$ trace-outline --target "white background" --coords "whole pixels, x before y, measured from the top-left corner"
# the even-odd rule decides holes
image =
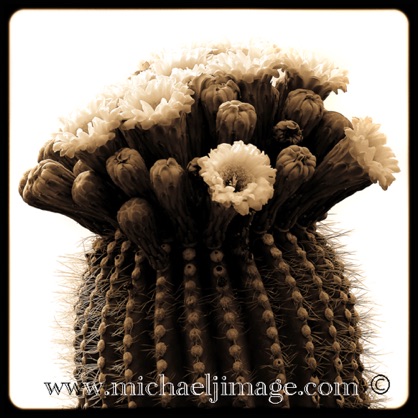
[[[376,336],[372,339],[375,371],[389,377],[391,384],[385,406],[391,408],[400,406],[408,396],[408,175],[408,110],[407,106],[408,72],[408,22],[404,15],[394,10],[323,11],[315,10],[148,10],[23,10],[14,15],[10,22],[10,269],[10,397],[21,408],[52,408],[73,405],[65,396],[49,396],[43,382],[71,380],[71,361],[68,348],[71,343],[71,297],[74,281],[61,272],[77,268],[75,263],[65,258],[83,252],[83,240],[92,234],[65,216],[35,209],[24,203],[17,192],[19,180],[26,170],[35,166],[39,149],[58,126],[58,118],[89,102],[105,86],[124,79],[134,72],[139,61],[147,58],[150,52],[204,40],[270,40],[281,46],[317,51],[349,71],[348,93],[331,96],[325,103],[326,109],[339,111],[349,118],[371,116],[374,122],[379,123],[398,159],[401,170],[392,186],[385,192],[376,184],[336,206],[329,217],[338,229],[349,231],[342,239],[351,258],[359,267],[370,303],[366,307],[375,318]],[[56,344],[63,334],[68,343]]]

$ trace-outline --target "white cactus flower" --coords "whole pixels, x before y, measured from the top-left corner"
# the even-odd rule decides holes
[[[209,187],[209,191],[212,200],[221,204],[227,207],[233,207],[240,215],[248,215],[251,209],[259,211],[268,201],[273,196],[274,190],[273,186],[275,181],[276,169],[271,168],[269,157],[262,152],[252,144],[246,144],[242,141],[237,141],[232,144],[223,143],[209,153],[209,155],[199,159],[198,163],[201,168],[200,174]]]
[[[369,176],[373,183],[378,183],[385,191],[395,179],[392,173],[399,172],[398,161],[394,158],[395,156],[390,147],[386,146],[386,135],[379,131],[380,125],[373,122],[371,117],[359,118],[355,117],[352,119],[353,129],[347,127],[344,132],[349,141],[349,151],[351,155]]]

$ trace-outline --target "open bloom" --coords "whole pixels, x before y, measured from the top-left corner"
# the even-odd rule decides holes
[[[145,71],[131,78],[127,84],[124,96],[120,99],[119,104],[121,115],[124,120],[123,129],[132,129],[137,125],[146,130],[157,124],[165,126],[169,125],[183,113],[189,113],[194,100],[191,96],[193,92],[185,83],[178,81],[178,78],[161,75],[156,75],[149,71]]]
[[[277,77],[279,74],[278,69],[280,66],[280,49],[275,45],[263,45],[259,46],[251,45],[247,48],[229,48],[225,51],[212,56],[207,65],[208,72],[213,74],[222,73],[232,75],[237,82],[241,80],[252,83],[255,79],[259,79],[266,75]]]
[[[373,122],[371,117],[361,118],[354,117],[352,121],[353,129],[349,128],[345,128],[345,134],[349,141],[349,151],[351,155],[369,176],[371,181],[374,183],[378,182],[382,189],[386,190],[395,179],[392,173],[400,171],[398,163],[392,150],[386,144],[386,137],[384,133],[379,132],[380,125]]]
[[[276,173],[276,169],[271,168],[269,157],[262,152],[252,144],[246,144],[242,141],[237,141],[232,144],[223,143],[209,153],[209,155],[199,159],[198,163],[201,168],[199,173],[208,185],[212,200],[221,204],[228,208],[232,206],[240,215],[247,215],[251,209],[258,211],[273,196],[274,190],[273,186],[275,181]]]
[[[192,69],[198,66],[204,66],[214,51],[210,46],[196,46],[189,48],[182,48],[174,51],[170,50],[166,50],[161,52],[152,54],[151,58],[148,62],[148,68],[156,74],[170,76],[174,69]]]
[[[306,225],[321,218],[335,205],[355,193],[374,183],[378,182],[385,191],[395,179],[392,173],[400,171],[392,150],[386,146],[386,136],[379,131],[380,125],[373,123],[371,117],[359,118],[353,117],[352,122],[352,127],[345,128],[345,137],[338,142],[325,156],[321,163],[317,166],[311,179],[298,190],[298,198],[291,202],[286,213],[294,215],[287,223],[287,227],[291,227],[296,221],[301,225]],[[283,219],[289,216],[283,215]]]
[[[87,151],[91,153],[115,137],[114,130],[119,127],[121,123],[121,119],[117,105],[118,98],[116,93],[110,96],[101,95],[87,105],[85,109],[79,110],[73,113],[70,117],[61,119],[61,127],[53,136],[54,141],[53,150],[72,159],[77,151]]]
[[[297,88],[303,88],[313,90],[315,93],[320,94],[323,99],[331,92],[338,93],[338,89],[346,93],[349,80],[347,75],[347,71],[336,67],[333,63],[326,59],[319,57],[312,53],[305,52],[301,52],[291,49],[287,52],[282,51],[281,58],[282,59],[281,68],[292,78],[296,76],[302,84],[294,87]],[[280,78],[284,76],[283,73]]]

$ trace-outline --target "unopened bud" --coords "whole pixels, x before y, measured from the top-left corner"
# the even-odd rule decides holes
[[[26,172],[22,180],[19,185],[19,190],[25,202],[32,206],[64,214],[71,210],[74,205],[71,194],[71,190],[75,177],[71,171],[66,168],[60,163],[50,159],[42,161],[30,171]]]
[[[155,192],[159,201],[166,199],[171,200],[173,199],[173,192],[178,189],[181,184],[184,175],[184,171],[174,158],[170,158],[166,159],[157,160],[150,170],[150,176],[151,184]]]
[[[168,213],[176,225],[179,238],[185,245],[189,245],[195,241],[196,227],[192,217],[189,212],[189,207],[187,203],[191,188],[188,183],[189,179],[187,173],[174,158],[157,160],[150,170],[150,179],[151,185],[160,204]]]
[[[276,124],[273,128],[273,138],[279,143],[285,145],[296,145],[301,142],[303,138],[301,130],[299,126],[295,121],[289,120],[282,120]]]
[[[113,182],[130,197],[141,195],[145,191],[149,189],[149,173],[142,157],[136,149],[127,148],[123,148],[109,158],[106,163],[106,169]]]
[[[304,138],[307,138],[312,130],[314,129],[321,119],[324,111],[324,105],[320,96],[312,91],[305,89],[297,89],[290,92],[285,102],[283,114],[284,119],[294,120],[300,126]]]
[[[209,115],[216,115],[217,112],[220,105],[225,102],[238,99],[239,89],[238,85],[234,81],[229,79],[230,80],[219,80],[207,86],[201,93],[201,97],[202,103]]]
[[[216,132],[218,139],[218,143],[232,143],[237,140],[241,140],[245,143],[249,143],[254,131],[256,125],[257,117],[254,106],[248,103],[245,103],[238,100],[233,100],[222,103],[219,107],[216,118]]]
[[[278,156],[276,161],[277,177],[286,178],[290,181],[303,178],[306,181],[313,175],[316,164],[316,158],[311,153],[308,148],[296,145],[292,145],[282,150]]]
[[[140,247],[146,255],[151,265],[156,269],[164,267],[168,261],[168,253],[162,248],[161,244],[158,240],[158,230],[153,208],[145,199],[139,198],[132,198],[123,204],[117,214],[117,219],[121,229],[129,239]]]
[[[87,210],[92,211],[98,215],[106,217],[111,216],[119,200],[115,191],[115,189],[110,182],[106,182],[101,176],[92,170],[81,172],[75,179],[72,188],[72,198],[79,206]]]

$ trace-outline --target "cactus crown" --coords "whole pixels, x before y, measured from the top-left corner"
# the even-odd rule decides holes
[[[160,160],[174,159],[189,178],[192,173],[204,178],[211,199],[227,207],[239,198],[246,209],[237,210],[243,216],[250,211],[268,212],[269,223],[274,224],[272,189],[259,183],[274,183],[275,198],[283,193],[279,189],[280,178],[275,179],[267,169],[254,181],[241,181],[247,166],[256,166],[262,154],[273,171],[280,152],[291,154],[290,145],[304,147],[316,164],[312,185],[320,176],[326,182],[339,182],[327,192],[327,183],[322,186],[320,202],[313,203],[310,197],[299,196],[297,201],[306,211],[293,216],[292,225],[307,215],[307,205],[316,206],[315,219],[310,216],[309,223],[321,219],[332,205],[347,196],[358,183],[378,182],[385,190],[394,179],[393,174],[399,171],[394,155],[385,144],[386,138],[370,117],[347,119],[341,114],[325,109],[324,101],[331,92],[347,91],[348,73],[329,62],[320,62],[317,58],[291,50],[283,51],[275,45],[236,47],[221,44],[184,49],[177,52],[156,54],[128,79],[119,85],[109,86],[83,109],[62,120],[60,128],[39,152],[39,165],[26,174],[28,180],[21,185],[23,198],[32,205],[65,213],[96,233],[99,224],[113,229],[117,227],[116,212],[127,198],[158,196],[157,182],[148,182],[152,166]],[[81,200],[89,181],[96,194],[100,190],[115,189],[115,204],[106,203],[108,210],[101,216]],[[69,199],[48,205],[48,190],[43,190],[43,176],[52,181],[54,175],[69,181],[55,181],[54,186]],[[306,171],[303,158],[293,157],[300,167],[300,175]],[[222,174],[215,168],[208,170],[209,163],[224,165]],[[287,211],[300,210],[287,202]],[[166,169],[165,180],[174,174]],[[192,208],[200,203],[190,201]],[[101,182],[100,187],[93,185],[95,181]],[[257,201],[253,192],[261,196]]]

